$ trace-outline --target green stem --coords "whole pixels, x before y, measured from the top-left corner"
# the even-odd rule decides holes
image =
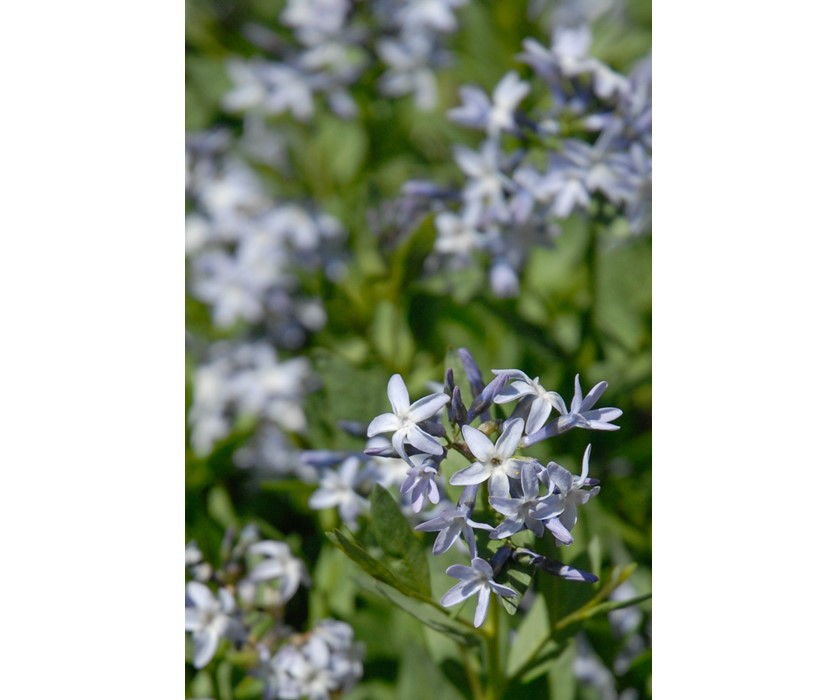
[[[487,641],[487,684],[485,696],[486,700],[501,700],[505,688],[505,674],[501,664],[500,651],[500,603],[495,600],[490,600],[490,608],[491,634]]]
[[[475,700],[486,700],[480,683],[479,678],[472,662],[472,659],[468,649],[463,644],[458,644],[461,656],[463,667],[465,671],[470,688],[472,696]]]

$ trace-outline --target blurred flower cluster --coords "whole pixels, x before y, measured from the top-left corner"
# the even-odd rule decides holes
[[[650,57],[640,61],[626,77],[590,55],[591,31],[586,25],[555,27],[549,48],[531,38],[525,40],[518,59],[535,73],[530,82],[509,71],[488,96],[480,87],[465,85],[460,90],[461,105],[448,111],[451,121],[483,133],[485,139],[476,151],[461,145],[453,146],[453,156],[466,181],[458,191],[430,181],[411,181],[402,188],[405,196],[414,210],[423,201],[427,210],[436,211],[435,265],[457,268],[473,264],[479,255],[490,258],[489,282],[497,297],[518,296],[520,273],[534,246],[551,244],[561,233],[560,222],[576,212],[603,226],[621,219],[632,235],[651,231],[652,74]]]
[[[257,526],[249,525],[237,537],[232,529],[225,535],[218,568],[207,562],[193,541],[186,547],[186,563],[189,580],[186,584],[186,631],[190,633],[192,642],[192,663],[198,669],[206,667],[221,651],[225,642],[237,650],[239,663],[248,667],[251,675],[262,680],[265,700],[299,698],[326,700],[336,691],[348,691],[362,675],[363,645],[355,641],[353,629],[345,623],[330,619],[318,621],[310,632],[298,633],[284,623],[285,607],[301,586],[311,584],[306,568],[285,542],[261,539]]]

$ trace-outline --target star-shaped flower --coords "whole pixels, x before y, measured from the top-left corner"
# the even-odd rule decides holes
[[[415,466],[408,456],[404,446],[406,442],[425,453],[438,456],[443,454],[443,448],[437,440],[416,424],[436,416],[439,411],[450,399],[445,393],[435,393],[422,398],[411,404],[405,382],[399,374],[394,374],[389,380],[387,393],[394,413],[385,413],[375,417],[369,425],[366,436],[370,437],[385,432],[393,431],[392,442],[394,448],[402,458],[412,466]]]
[[[600,491],[598,484],[589,490],[583,490],[583,487],[593,485],[588,478],[589,464],[589,459],[591,451],[591,445],[589,444],[583,456],[581,476],[576,476],[560,465],[551,461],[547,466],[547,474],[551,483],[555,485],[558,489],[563,501],[564,509],[558,517],[562,525],[570,532],[577,522],[577,506],[587,503],[589,499]]]
[[[490,536],[494,539],[501,539],[511,536],[526,527],[540,537],[544,534],[544,525],[542,521],[553,518],[563,511],[562,497],[556,494],[549,494],[543,497],[539,497],[539,482],[535,464],[531,462],[524,465],[521,471],[521,483],[523,494],[520,498],[500,498],[490,497],[489,502],[495,510],[506,516],[505,520],[496,528]]]
[[[526,433],[529,435],[540,429],[547,422],[552,408],[560,412],[567,409],[561,396],[553,391],[548,391],[540,385],[538,377],[531,379],[522,371],[515,369],[506,369],[504,370],[491,370],[496,375],[507,374],[513,381],[500,392],[494,399],[495,403],[502,404],[519,400],[526,396],[533,396],[526,422]]]
[[[606,390],[608,383],[604,381],[598,383],[583,397],[579,375],[575,376],[575,389],[569,412],[565,407],[563,400],[559,409],[561,415],[559,422],[559,430],[562,431],[562,427],[568,423],[572,427],[579,427],[589,429],[611,431],[618,430],[619,426],[610,423],[622,415],[622,410],[612,407],[600,409],[593,409],[594,405]]]
[[[524,419],[516,418],[505,422],[502,433],[495,444],[482,432],[468,425],[463,426],[462,431],[463,437],[477,461],[452,475],[449,482],[453,485],[471,485],[489,481],[489,495],[499,498],[508,498],[510,494],[509,477],[519,478],[521,461],[512,458],[518,447],[524,428]]]
[[[442,598],[441,604],[446,607],[457,605],[473,595],[478,594],[478,601],[474,619],[474,627],[480,627],[485,620],[487,614],[490,596],[493,591],[499,596],[513,597],[518,594],[513,588],[496,583],[493,579],[494,572],[490,564],[482,558],[474,557],[471,567],[460,565],[449,566],[445,573],[459,580]]]
[[[234,617],[236,606],[232,594],[224,588],[219,589],[217,599],[206,585],[192,580],[186,586],[187,606],[185,612],[185,629],[192,633],[194,648],[193,665],[199,669],[207,665],[214,655],[221,638],[226,636],[237,639],[243,638],[244,631],[242,626]]]

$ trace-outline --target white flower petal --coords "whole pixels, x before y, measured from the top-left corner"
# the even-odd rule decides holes
[[[410,406],[407,415],[409,419],[415,422],[420,422],[436,415],[440,410],[444,406],[449,402],[450,397],[443,393],[435,393],[418,400]]]
[[[404,381],[399,374],[394,374],[390,379],[388,383],[387,393],[394,413],[398,416],[404,416],[409,409],[410,404],[409,395]]]
[[[482,625],[487,615],[490,596],[490,590],[488,586],[482,586],[478,595],[478,602],[475,613],[474,621],[474,625],[476,628]]]
[[[392,413],[386,413],[375,417],[370,423],[367,430],[367,437],[371,437],[383,433],[398,430],[401,425],[401,421]]]
[[[506,422],[503,430],[494,447],[494,451],[497,456],[504,460],[510,458],[517,450],[524,428],[524,421],[520,418],[516,418]]]
[[[484,482],[491,476],[492,470],[481,462],[477,462],[457,472],[450,477],[449,484],[457,486],[463,486],[477,484]]]
[[[485,434],[478,430],[465,424],[462,429],[462,435],[474,457],[481,462],[490,462],[495,453],[495,446]]]

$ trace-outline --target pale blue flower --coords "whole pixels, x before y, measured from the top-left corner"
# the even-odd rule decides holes
[[[572,530],[578,519],[578,506],[587,503],[589,499],[599,493],[600,486],[596,485],[588,491],[583,488],[590,486],[592,482],[588,479],[589,461],[591,450],[590,443],[585,451],[582,462],[582,471],[580,476],[576,476],[560,465],[552,461],[547,465],[546,472],[550,483],[556,487],[560,495],[564,508],[558,516],[559,521],[568,531]]]
[[[492,507],[507,518],[489,536],[496,540],[509,537],[526,527],[540,537],[544,534],[544,525],[542,521],[555,517],[563,510],[564,504],[561,497],[555,494],[539,495],[539,481],[536,470],[541,468],[533,462],[528,462],[521,469],[521,478],[522,496],[503,498],[490,497],[489,502]]]
[[[393,430],[392,443],[398,454],[412,466],[414,466],[405,449],[406,442],[421,451],[431,455],[443,455],[442,445],[417,424],[434,417],[451,398],[443,393],[435,393],[418,400],[411,404],[406,386],[401,376],[395,373],[389,380],[387,393],[394,413],[385,413],[374,418],[369,425],[367,433],[368,437]]]
[[[497,138],[502,131],[512,132],[515,128],[514,112],[521,100],[528,94],[530,87],[526,81],[522,81],[515,72],[508,72],[494,89],[491,102],[482,90],[469,86],[461,87],[460,92],[463,106],[448,111],[449,118],[454,121],[473,128],[485,129],[491,138]]]
[[[433,554],[438,555],[443,553],[454,545],[462,534],[467,544],[472,558],[477,556],[476,542],[473,528],[491,531],[493,526],[471,520],[471,515],[478,486],[474,485],[466,487],[456,508],[443,510],[438,516],[416,526],[417,531],[425,532],[438,531],[439,533],[433,545]]]
[[[606,381],[599,382],[583,397],[579,374],[575,378],[575,389],[573,398],[571,402],[570,410],[565,409],[563,405],[559,408],[561,416],[558,422],[559,430],[563,431],[568,425],[587,429],[611,431],[618,430],[620,427],[611,423],[622,415],[622,410],[612,407],[600,409],[593,409],[594,405],[606,390],[608,385]]]
[[[185,629],[192,634],[194,651],[193,656],[193,665],[200,669],[207,665],[214,655],[221,639],[225,637],[240,640],[246,635],[243,626],[234,616],[237,610],[232,594],[224,588],[219,589],[217,598],[203,583],[192,581],[186,584],[187,607],[185,613]]]
[[[249,553],[261,559],[250,569],[247,578],[254,583],[259,583],[271,581],[278,583],[279,602],[283,604],[290,600],[298,589],[301,583],[308,585],[310,581],[304,563],[293,555],[288,545],[284,542],[265,540],[252,544],[248,549]]]
[[[418,466],[410,468],[400,488],[400,493],[408,499],[414,512],[419,512],[427,499],[433,504],[439,504],[440,496],[436,480],[439,475],[438,464],[428,457]]]
[[[547,390],[539,383],[539,377],[532,379],[520,370],[514,369],[495,370],[491,370],[495,375],[507,374],[512,381],[493,399],[496,404],[504,404],[514,401],[519,401],[528,395],[533,397],[528,409],[525,432],[529,435],[539,430],[547,421],[552,409],[559,411],[566,410],[562,397],[556,392]]]
[[[361,464],[361,459],[356,456],[350,456],[342,462],[337,471],[326,472],[321,479],[319,487],[310,498],[308,504],[312,509],[322,509],[336,506],[342,520],[353,530],[357,528],[357,519],[359,514],[368,509],[368,502],[357,493],[356,488],[359,482],[359,471]]]
[[[489,480],[489,495],[496,497],[506,498],[510,495],[509,477],[518,478],[520,474],[521,460],[513,458],[524,430],[524,420],[517,418],[505,422],[503,430],[495,445],[484,433],[468,425],[463,426],[462,431],[463,437],[477,461],[452,475],[449,482],[453,485],[474,485]]]
[[[474,626],[479,627],[484,623],[487,614],[490,596],[493,591],[497,596],[513,597],[517,596],[517,592],[509,587],[495,582],[493,578],[494,573],[490,564],[482,558],[474,557],[470,567],[462,565],[449,566],[445,573],[459,580],[441,599],[441,604],[447,608],[461,603],[473,595],[477,594],[478,600],[474,620]]]

